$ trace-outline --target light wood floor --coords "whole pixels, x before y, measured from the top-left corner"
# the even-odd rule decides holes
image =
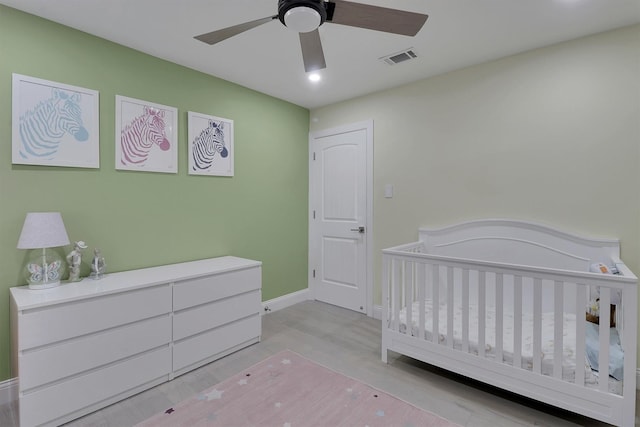
[[[390,353],[389,365],[380,361],[380,321],[354,312],[318,302],[305,302],[282,310],[266,314],[263,318],[263,334],[261,342],[161,385],[68,424],[70,426],[131,426],[235,374],[284,349],[289,349],[330,368],[366,383],[463,426],[473,427],[528,426],[603,426],[604,424],[528,400],[446,372],[406,357]],[[2,405],[0,409],[0,426],[16,426],[15,405]]]

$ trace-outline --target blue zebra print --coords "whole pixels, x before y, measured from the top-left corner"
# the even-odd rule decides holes
[[[224,144],[224,123],[210,120],[208,126],[197,136],[193,142],[192,151],[192,158],[194,162],[192,168],[194,171],[211,169],[215,154],[219,153],[222,158],[228,157],[228,151]]]
[[[41,102],[31,110],[27,110],[20,118],[20,123],[19,127],[22,146],[19,152],[21,157],[25,159],[36,158],[54,159],[60,143],[65,134],[70,134],[78,141],[83,142],[88,140],[89,134],[82,121],[82,109],[79,103],[81,98],[80,93],[69,93],[57,88],[53,88],[51,98]]]

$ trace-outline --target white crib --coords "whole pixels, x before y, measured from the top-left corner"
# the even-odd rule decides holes
[[[419,241],[383,250],[383,292],[382,359],[387,362],[387,351],[391,350],[527,397],[615,425],[633,426],[635,415],[637,327],[637,278],[619,258],[618,240],[586,239],[534,223],[510,220],[481,220],[468,222],[436,230],[419,230]],[[600,325],[585,321],[586,312],[598,296]],[[596,263],[603,263],[618,274],[592,273],[589,267]]]

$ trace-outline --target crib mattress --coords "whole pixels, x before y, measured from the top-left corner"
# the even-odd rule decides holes
[[[565,381],[574,382],[576,370],[576,359],[575,355],[576,343],[575,337],[576,323],[576,315],[569,313],[563,313],[563,377]],[[551,312],[542,313],[542,345],[541,354],[537,355],[541,360],[541,370],[543,375],[551,375],[553,371],[553,361],[555,345],[554,334],[555,314]],[[522,336],[521,357],[523,369],[532,370],[534,357],[533,350],[533,330],[534,320],[532,314],[522,313]],[[485,307],[485,356],[489,359],[496,359],[496,312],[494,307]],[[513,365],[514,356],[514,318],[513,313],[503,312],[503,362]],[[479,331],[478,326],[478,306],[470,303],[469,310],[469,353],[478,354]],[[453,330],[453,345],[455,349],[462,350],[462,306],[454,303]],[[442,302],[439,309],[438,341],[441,345],[446,343],[448,326],[446,303]],[[428,299],[425,302],[425,340],[432,341],[433,320],[432,309],[432,300]],[[412,322],[411,335],[417,337],[419,333],[420,306],[418,302],[413,302],[411,316]],[[598,374],[589,368],[588,363],[584,368],[586,385],[593,386],[598,385]],[[622,394],[622,382],[609,377],[609,391],[616,394]],[[405,307],[399,312],[400,332],[405,333],[407,321],[407,312]]]

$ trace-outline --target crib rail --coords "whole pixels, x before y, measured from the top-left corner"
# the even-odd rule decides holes
[[[610,394],[609,373],[611,328],[610,319],[610,301],[620,298],[621,302],[616,307],[614,323],[624,350],[624,378],[620,396],[635,396],[637,313],[637,279],[621,262],[617,263],[622,275],[602,275],[594,273],[569,271],[448,257],[425,253],[421,241],[383,250],[383,329],[432,346],[442,347],[493,363],[507,366],[515,371],[524,371],[560,382],[566,386]],[[587,383],[589,371],[583,369],[587,360],[585,339],[587,324],[585,317],[586,308],[596,292],[600,295],[598,358],[599,372],[596,386]],[[543,354],[543,313],[553,313],[553,354],[536,357]],[[575,370],[573,374],[562,367],[564,340],[575,340]],[[533,356],[529,362],[524,360],[525,349],[522,341],[523,319],[528,316],[533,319],[532,341],[526,349]],[[513,338],[504,342],[506,312],[513,318]],[[562,320],[569,316],[575,316],[575,330],[566,330]],[[459,332],[454,324],[454,310],[459,310],[462,318]],[[492,346],[487,346],[487,332],[493,336]],[[470,314],[473,310],[477,310],[477,325]],[[383,359],[386,359],[385,343],[383,341]],[[424,310],[427,303],[431,300],[430,310]]]

